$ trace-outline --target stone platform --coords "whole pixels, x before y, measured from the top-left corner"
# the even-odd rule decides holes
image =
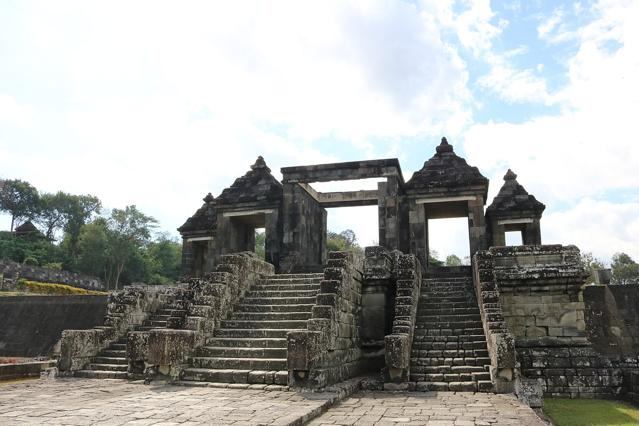
[[[334,424],[381,425],[405,424],[418,425],[525,425],[529,426],[544,425],[531,410],[509,395],[479,394],[459,392],[401,393],[381,392],[360,392],[322,413],[337,398],[334,392],[303,394],[291,391],[274,391],[251,389],[178,386],[156,384],[150,386],[121,380],[69,379],[52,380],[31,380],[10,384],[0,384],[0,424],[15,425],[47,424],[52,425],[192,425],[203,424],[226,425],[301,425],[309,421],[313,425]]]

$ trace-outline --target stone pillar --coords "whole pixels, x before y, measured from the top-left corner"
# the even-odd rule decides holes
[[[187,237],[183,237],[182,255],[182,259],[181,274],[185,276],[190,276],[193,272],[194,255],[194,251],[193,242],[189,242]]]
[[[491,219],[491,241],[489,246],[506,246],[505,235],[505,229],[503,225],[499,225],[497,219]]]
[[[413,200],[409,200],[409,226],[410,252],[415,255],[424,267],[428,267],[428,223],[426,217],[424,204],[418,204]]]
[[[522,245],[542,245],[541,239],[540,222],[540,218],[535,218],[532,223],[527,223],[522,231]]]
[[[379,216],[379,245],[385,247],[390,250],[399,249],[400,243],[400,230],[399,187],[399,183],[396,176],[387,178],[387,182],[380,182],[378,186],[379,202],[378,206]]]
[[[478,250],[487,249],[486,232],[485,218],[483,204],[484,206],[484,200],[482,196],[478,195],[475,200],[468,200],[468,222],[469,232],[470,254],[471,258]]]

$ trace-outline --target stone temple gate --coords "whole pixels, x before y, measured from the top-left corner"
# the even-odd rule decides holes
[[[179,229],[183,238],[183,274],[199,276],[214,269],[217,257],[224,254],[255,250],[254,229],[264,228],[266,233],[266,260],[282,272],[320,271],[326,264],[326,208],[378,205],[379,245],[389,250],[398,250],[416,255],[424,268],[428,268],[429,236],[428,219],[463,217],[468,219],[469,250],[471,255],[492,245],[505,245],[505,231],[517,230],[522,232],[524,244],[541,244],[540,219],[545,207],[517,183],[515,174],[509,170],[499,194],[484,213],[488,190],[488,179],[454,153],[453,147],[443,138],[433,157],[406,182],[397,159],[384,159],[281,168],[282,182],[276,180],[261,156],[246,174],[239,178],[216,198],[209,194],[204,198],[205,204]],[[354,180],[385,177],[385,182],[379,182],[376,190],[333,192],[318,192],[311,185],[316,182]]]
[[[132,286],[111,295],[104,325],[91,330],[67,330],[62,335],[60,369],[76,376],[118,378],[165,375],[184,383],[202,382],[276,388],[320,389],[347,379],[368,375],[361,385],[372,389],[513,392],[535,406],[543,395],[578,397],[639,396],[639,286],[588,285],[577,246],[541,245],[540,222],[545,206],[523,188],[511,170],[506,171],[501,189],[486,209],[489,180],[457,155],[445,138],[425,165],[405,181],[397,158],[282,168],[282,182],[275,179],[262,157],[216,197],[208,193],[201,208],[179,228],[183,238],[183,280],[171,286]],[[359,252],[327,252],[326,247],[327,207],[378,205],[379,244]],[[467,217],[471,266],[439,268],[429,263],[429,220],[452,217]],[[315,182],[380,178],[375,190],[320,192],[312,187]],[[265,229],[265,259],[255,255],[255,229]],[[505,233],[521,232],[523,245],[506,247]]]

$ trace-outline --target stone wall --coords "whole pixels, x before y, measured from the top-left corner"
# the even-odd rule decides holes
[[[307,330],[289,332],[287,356],[289,375],[289,384],[296,387],[311,388],[320,388],[360,374],[366,369],[366,361],[363,357],[359,332],[361,307],[361,278],[362,258],[354,252],[330,252],[328,266],[324,271],[324,278],[320,284],[321,288],[313,308],[312,318],[307,321]]]
[[[473,258],[473,281],[487,344],[487,348],[491,361],[491,380],[497,393],[512,392],[514,387],[516,360],[515,343],[513,335],[509,330],[505,320],[500,294],[500,290],[494,274],[494,255],[489,251],[478,251]]]
[[[93,277],[66,271],[62,271],[17,263],[9,260],[0,260],[0,275],[13,279],[18,276],[26,279],[40,282],[64,284],[91,290],[104,290],[104,285],[99,278]]]
[[[60,340],[63,330],[71,328],[80,329],[89,329],[103,323],[107,304],[107,296],[30,296],[0,297],[0,356],[45,356],[50,354],[55,344]]]
[[[637,358],[629,353],[622,354],[618,346],[613,350],[602,343],[608,337],[604,336],[599,342],[590,339],[597,332],[591,328],[600,325],[597,320],[587,320],[586,316],[595,312],[595,308],[587,310],[582,289],[586,276],[581,263],[579,250],[573,246],[548,245],[542,246],[494,247],[487,250],[493,266],[486,265],[486,271],[479,271],[482,280],[490,278],[490,269],[501,304],[506,325],[515,338],[515,347],[523,378],[537,380],[545,395],[587,398],[598,397],[612,397],[628,391],[628,373],[637,368]],[[605,292],[598,296],[599,311],[606,311]],[[597,290],[586,287],[585,294]]]
[[[397,255],[393,275],[396,280],[395,313],[392,325],[392,332],[385,337],[385,380],[397,383],[407,383],[410,377],[410,370],[413,336],[416,323],[416,317],[421,285],[422,281],[421,276],[422,267],[415,255]]]
[[[73,371],[82,369],[99,351],[105,348],[137,325],[141,324],[148,316],[164,303],[165,296],[173,292],[174,288],[167,286],[156,286],[133,285],[125,287],[123,290],[109,294],[105,316],[102,311],[104,325],[85,330],[80,330],[72,324],[62,332],[61,345],[61,357],[58,365],[61,371]]]
[[[177,377],[180,373],[180,365],[196,348],[204,343],[206,337],[211,335],[221,322],[232,313],[232,308],[241,300],[248,289],[263,277],[274,274],[274,266],[258,258],[252,251],[220,256],[214,272],[206,273],[203,279],[193,278],[188,280],[183,296],[184,300],[182,304],[187,313],[183,326],[175,326],[170,329],[157,329],[146,332],[133,332],[129,334],[129,343],[126,348],[133,362],[143,361],[148,364],[161,366],[161,369]]]

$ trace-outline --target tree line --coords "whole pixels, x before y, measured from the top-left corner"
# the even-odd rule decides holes
[[[53,193],[41,193],[28,182],[20,180],[0,180],[0,211],[11,216],[10,232],[0,232],[0,258],[35,265],[71,271],[101,277],[108,289],[116,289],[133,282],[144,282],[154,284],[163,284],[175,281],[179,277],[181,261],[181,244],[164,233],[156,233],[157,222],[153,217],[143,214],[134,204],[121,209],[115,208],[105,213],[98,197],[91,195],[75,195],[60,191]],[[41,231],[17,237],[14,232],[15,227],[29,220]]]

